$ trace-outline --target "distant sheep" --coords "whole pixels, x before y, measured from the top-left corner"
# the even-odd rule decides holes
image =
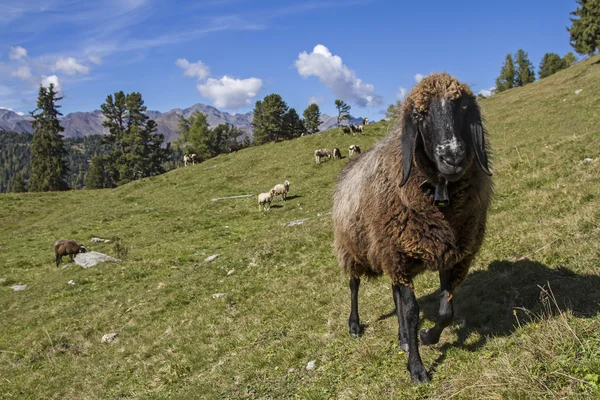
[[[348,134],[352,133],[351,127],[346,125],[343,125],[342,128],[343,133]]]
[[[321,160],[321,158],[326,158],[330,159],[331,157],[331,153],[329,149],[317,149],[319,150],[315,150],[314,155],[316,164],[320,164]]]
[[[333,151],[333,159],[340,159],[342,158],[340,149],[338,148],[334,148]]]
[[[334,249],[341,269],[350,276],[351,308],[348,324],[350,333],[355,336],[361,334],[358,310],[358,292],[361,277],[389,276],[392,283],[392,292],[399,324],[398,337],[402,349],[408,352],[408,368],[413,382],[426,382],[430,379],[419,355],[419,341],[426,345],[438,343],[442,331],[451,323],[453,316],[453,293],[465,278],[484,238],[488,208],[492,197],[493,187],[488,166],[487,136],[476,99],[469,87],[446,73],[429,75],[416,84],[405,100],[397,128],[371,150],[343,169],[335,189],[332,214],[334,233]],[[440,305],[436,325],[419,333],[419,306],[414,292],[413,279],[425,270],[437,271],[440,279]]]
[[[186,154],[183,159],[184,161],[184,166],[187,167],[187,165],[190,161],[191,162],[193,166],[197,160],[197,155],[193,153],[191,154]]]
[[[360,125],[356,126],[356,131],[362,133],[364,133],[364,125]]]
[[[362,125],[364,126],[368,124],[369,120],[368,118],[364,118],[362,121]]]
[[[274,189],[272,189],[268,192],[264,193],[260,193],[258,196],[259,211],[265,210],[269,210],[270,208],[271,202],[274,196],[275,196]]]
[[[285,202],[290,187],[290,183],[287,179],[283,184],[278,184],[274,186],[272,190],[274,193],[274,197],[281,196],[281,200]]]
[[[349,158],[353,157],[353,156],[361,154],[361,150],[359,146],[357,145],[352,145],[350,146],[349,147]]]
[[[56,261],[57,268],[61,262],[63,256],[69,255],[70,259],[69,262],[73,262],[74,255],[81,253],[87,253],[84,245],[78,243],[74,240],[58,240],[54,245],[54,249]]]

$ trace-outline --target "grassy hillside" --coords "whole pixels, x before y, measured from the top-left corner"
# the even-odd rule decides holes
[[[0,196],[0,278],[7,278],[0,286],[0,394],[9,399],[38,398],[341,398],[587,398],[600,396],[600,269],[600,57],[596,57],[539,82],[494,96],[481,102],[492,138],[496,191],[484,246],[467,280],[455,295],[456,320],[436,346],[422,347],[423,362],[433,376],[432,384],[412,386],[406,368],[406,355],[399,351],[389,279],[372,280],[361,285],[361,316],[367,327],[363,338],[353,339],[346,333],[350,291],[333,258],[330,211],[334,179],[348,159],[315,165],[311,153],[318,147],[340,147],[345,155],[352,142],[368,149],[390,129],[384,122],[368,126],[364,136],[349,137],[335,131],[245,150],[111,190]],[[101,265],[86,270],[72,264],[63,269],[54,267],[52,245],[60,237],[84,241],[89,248],[123,258],[123,263]],[[285,179],[291,180],[291,195],[285,205],[276,202],[269,212],[259,212],[255,197],[212,202],[211,198],[262,192]],[[418,277],[416,286],[425,327],[432,326],[438,303],[437,277],[430,273]],[[111,238],[120,244],[90,244],[93,236]],[[119,332],[114,343],[100,343],[103,334]],[[309,217],[303,224],[290,227],[281,224]],[[18,293],[9,288],[16,283],[29,285]],[[202,261],[213,253],[222,255],[209,264]],[[306,370],[307,362],[315,360],[315,369]]]

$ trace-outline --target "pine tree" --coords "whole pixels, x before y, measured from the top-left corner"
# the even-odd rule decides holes
[[[290,108],[284,116],[284,139],[291,139],[303,136],[306,132],[305,126],[294,108]]]
[[[111,181],[105,169],[106,163],[106,158],[101,156],[97,156],[92,158],[90,166],[85,176],[85,189],[100,189],[114,186]]]
[[[63,141],[63,136],[59,133],[65,131],[57,118],[62,115],[58,110],[60,106],[55,104],[63,98],[58,96],[52,83],[48,88],[40,86],[37,104],[37,109],[32,112],[34,133],[31,145],[31,166],[30,191],[35,192],[48,191],[67,190],[68,186],[66,182],[67,167],[64,158],[67,154]]]
[[[570,18],[572,25],[568,30],[570,34],[570,44],[578,54],[586,54],[590,56],[594,54],[596,50],[600,48],[600,0],[576,0],[578,6],[575,11],[569,13],[577,18]]]
[[[178,133],[182,136],[175,143],[176,147],[179,148],[184,149],[184,153],[189,154],[194,153],[199,161],[203,161],[214,156],[209,145],[209,129],[206,115],[196,110],[187,120],[184,116],[180,117]]]
[[[527,84],[535,81],[535,76],[534,69],[532,64],[528,58],[528,54],[523,50],[519,49],[516,55],[516,62],[518,70],[516,76],[515,82],[517,86],[523,86]]]
[[[254,144],[262,144],[278,140],[286,137],[285,116],[289,109],[287,105],[280,95],[276,94],[269,94],[261,101],[256,102],[254,110],[254,118],[252,124],[254,128]]]
[[[134,92],[126,95],[121,91],[107,97],[106,102],[100,107],[107,120],[102,124],[110,130],[108,141],[114,145],[113,153],[106,160],[105,170],[111,177],[111,181],[123,184],[133,180],[160,174],[164,172],[163,164],[169,159],[170,146],[163,148],[164,136],[156,133],[157,127],[156,123],[145,114],[147,108],[140,93]]]
[[[321,114],[319,107],[316,103],[312,103],[307,107],[303,113],[305,127],[308,133],[313,134],[319,132],[319,127],[321,123],[319,119]]]
[[[567,67],[569,67],[577,63],[578,60],[576,55],[572,52],[568,52],[563,58],[564,61]]]
[[[540,79],[545,78],[559,71],[568,67],[567,62],[556,53],[546,53],[543,57],[539,67],[539,72],[538,72]]]
[[[496,80],[496,92],[501,92],[509,89],[515,87],[515,69],[513,59],[511,54],[506,54],[505,62],[500,71],[500,76]]]
[[[22,174],[17,174],[14,179],[13,185],[12,187],[12,191],[16,193],[20,193],[27,192],[27,190],[25,182],[23,177]]]
[[[397,100],[396,103],[392,104],[389,105],[386,111],[385,118],[390,121],[396,121],[400,116],[402,108],[402,100]]]
[[[343,120],[349,120],[350,116],[349,112],[351,108],[352,107],[340,99],[336,99],[335,102],[336,109],[338,110],[337,123],[337,127],[339,128]]]

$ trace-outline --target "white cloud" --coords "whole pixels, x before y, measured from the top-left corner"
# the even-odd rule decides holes
[[[425,76],[425,75],[418,73],[414,75],[414,78],[417,83],[421,81]]]
[[[407,93],[407,89],[402,87],[399,87],[397,92],[396,95],[396,99],[399,100],[404,101],[405,98]]]
[[[177,66],[184,70],[184,75],[194,77],[201,80],[207,78],[210,74],[210,68],[201,61],[198,61],[194,63],[190,63],[187,59],[179,59],[175,61]]]
[[[92,55],[88,57],[89,61],[93,63],[98,65],[102,63],[102,58],[100,56],[96,55]]]
[[[16,77],[22,80],[29,80],[32,76],[31,70],[30,70],[29,66],[21,66],[14,70],[11,74],[11,76]]]
[[[479,94],[484,95],[482,96],[488,97],[492,95],[495,91],[495,87],[492,87],[488,89],[484,89],[480,90]]]
[[[306,78],[310,76],[314,76],[318,77],[321,83],[330,88],[334,95],[346,101],[351,101],[362,107],[374,105],[381,103],[381,97],[376,94],[374,86],[371,84],[364,83],[361,79],[357,78],[355,72],[349,69],[343,62],[341,57],[332,54],[326,46],[319,44],[313,50],[310,54],[305,51],[299,54],[298,58],[295,62],[295,66],[302,77]]]
[[[79,74],[86,75],[89,73],[89,67],[81,64],[75,58],[71,57],[58,57],[53,67],[53,71],[61,71],[69,75],[75,75]]]
[[[27,50],[24,48],[20,46],[15,46],[17,47],[11,47],[9,53],[9,58],[12,60],[18,60],[27,57]]]
[[[57,92],[61,90],[61,86],[59,78],[55,75],[50,75],[52,76],[42,76],[42,80],[41,78],[40,84],[45,87],[48,87],[51,83],[54,84],[54,87]]]
[[[314,104],[313,103],[318,105],[319,104],[323,101],[323,98],[321,97],[310,96],[308,100],[308,105]]]
[[[251,99],[256,96],[261,89],[263,84],[261,79],[257,78],[239,79],[231,78],[226,75],[219,79],[210,78],[204,83],[196,85],[198,90],[202,96],[212,100],[215,107],[220,108],[229,108],[234,109],[240,107],[251,105]]]

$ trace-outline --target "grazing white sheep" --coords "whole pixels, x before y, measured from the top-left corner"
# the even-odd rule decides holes
[[[284,201],[285,202],[287,195],[289,191],[290,183],[287,179],[283,184],[278,184],[273,187],[272,191],[274,191],[274,196],[276,197],[280,195],[283,202]]]
[[[184,161],[184,166],[187,167],[188,162],[192,162],[192,165],[195,165],[195,161],[197,160],[197,155],[193,153],[191,154],[186,154],[183,159]]]
[[[364,133],[364,125],[360,125],[356,126],[356,128],[357,132]]]
[[[314,151],[315,160],[316,164],[320,164],[321,158],[326,158],[330,159],[331,157],[331,153],[329,149],[318,149]]]
[[[258,196],[259,211],[264,210],[269,210],[270,208],[271,202],[275,194],[273,189],[272,188],[269,192],[265,193],[260,193]]]
[[[361,150],[359,146],[355,145],[351,145],[350,147],[349,145],[349,158],[350,158],[355,155],[359,155],[361,152]]]

